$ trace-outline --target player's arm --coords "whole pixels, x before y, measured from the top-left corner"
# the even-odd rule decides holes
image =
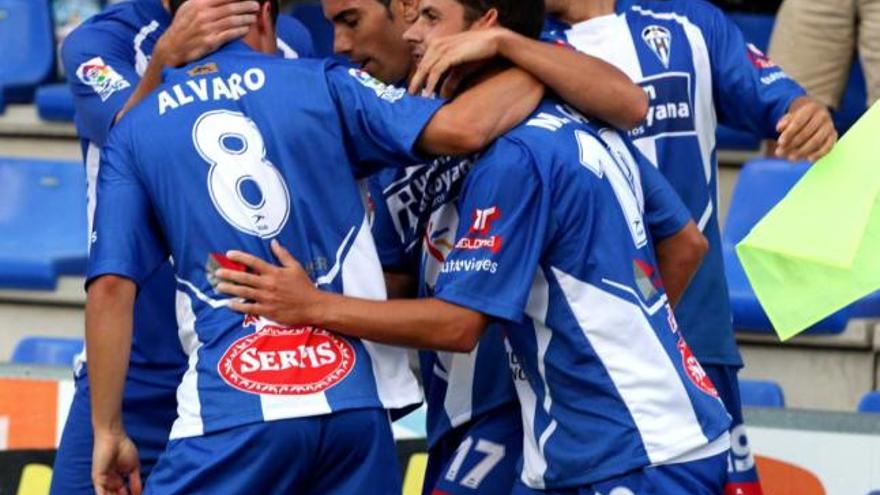
[[[564,99],[586,115],[594,116],[622,129],[631,129],[644,120],[648,107],[648,98],[644,91],[617,68],[597,58],[566,48],[532,39],[502,27],[474,30],[434,40],[429,45],[410,84],[410,92],[414,93],[421,90],[432,93],[445,74],[455,67],[500,56],[533,75]]]
[[[534,111],[544,94],[544,86],[530,74],[520,69],[514,68],[503,70],[492,75],[459,94],[456,98],[442,107],[433,117],[423,130],[416,145],[422,152],[434,155],[462,155],[479,151],[487,146],[498,137],[517,125]]]
[[[720,122],[736,127],[750,130],[768,138],[780,137],[776,155],[793,161],[805,159],[815,161],[827,154],[836,142],[837,134],[828,109],[806,94],[803,88],[790,78],[775,64],[753,45],[747,43],[739,28],[718,9],[701,3],[705,10],[706,28],[715,100],[718,104]]]
[[[245,36],[256,19],[256,14],[259,9],[259,2],[252,0],[189,0],[181,4],[168,30],[160,36],[145,72],[128,99],[116,115],[115,121],[117,121],[162,83],[162,72],[165,67],[177,67],[198,59],[213,51],[230,41]]]

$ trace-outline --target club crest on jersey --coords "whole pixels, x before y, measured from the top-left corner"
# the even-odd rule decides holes
[[[218,363],[218,372],[227,384],[244,392],[256,394],[297,396],[323,392],[342,382],[353,370],[356,360],[355,350],[348,341],[326,330],[309,326],[291,327],[280,326],[269,320],[248,315],[243,322],[243,327],[256,326],[257,332],[234,341],[226,351]]]
[[[373,77],[368,73],[362,70],[351,68],[348,73],[357,80],[362,85],[373,90],[378,97],[391,103],[393,103],[401,99],[406,93],[405,89],[386,84]]]
[[[130,87],[130,83],[110,66],[105,63],[101,57],[95,57],[80,65],[75,73],[82,83],[90,87],[98,94],[102,101],[105,101],[117,91]]]
[[[715,398],[720,397],[716,389],[710,378],[692,352],[682,336],[679,336],[677,347],[680,353],[685,373],[693,384],[703,392]]]
[[[668,69],[670,60],[672,36],[670,31],[665,27],[657,25],[652,25],[647,27],[643,30],[641,35],[643,40],[658,58],[664,67]]]

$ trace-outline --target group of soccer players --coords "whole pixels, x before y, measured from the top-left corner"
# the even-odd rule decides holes
[[[279,13],[274,0],[135,0],[113,6],[80,27],[65,44],[63,56],[74,95],[89,179],[91,242],[86,319],[87,355],[77,370],[77,390],[58,453],[52,493],[140,493],[145,476],[147,493],[400,493],[390,422],[420,403],[423,395],[408,365],[406,347],[418,349],[428,413],[429,462],[423,493],[755,494],[761,492],[743,427],[735,373],[743,365],[733,342],[718,232],[714,130],[718,120],[778,138],[781,157],[816,160],[837,140],[829,114],[742,36],[717,9],[698,0],[434,0],[322,0],[325,14],[335,25],[335,49],[361,68],[320,60],[283,60],[312,55],[305,28]]]

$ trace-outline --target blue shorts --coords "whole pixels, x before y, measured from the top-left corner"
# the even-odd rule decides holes
[[[449,432],[429,450],[423,495],[502,495],[509,495],[517,475],[517,465],[522,453],[522,422],[518,404],[511,404],[487,413]]]
[[[720,495],[724,493],[724,482],[726,477],[728,453],[725,452],[714,456],[690,462],[649,467],[591,485],[572,489],[552,490],[536,490],[528,488],[519,481],[515,487],[511,495],[681,495]]]
[[[399,495],[403,487],[388,413],[381,409],[362,409],[344,411],[323,416],[279,420],[242,426],[200,436],[171,440],[145,486],[146,495],[191,495],[198,494],[222,495],[254,494],[341,495],[364,493],[380,495]]]
[[[741,495],[763,495],[756,466],[749,444],[744,424],[737,375],[739,368],[735,366],[713,365],[704,365],[704,369],[718,391],[719,395],[732,418],[730,433],[731,443],[730,459],[728,472],[729,476],[726,493]]]
[[[173,380],[168,371],[135,373],[130,371],[126,382],[123,404],[123,421],[128,434],[139,450],[142,480],[148,476],[166,446],[171,426],[177,415],[176,388],[172,383],[179,382],[179,377]],[[85,368],[75,381],[75,391],[54,463],[50,491],[50,495],[90,495],[95,494],[91,478],[93,435],[87,372]],[[160,375],[161,379],[149,380],[151,373]],[[130,377],[139,376],[139,380]]]

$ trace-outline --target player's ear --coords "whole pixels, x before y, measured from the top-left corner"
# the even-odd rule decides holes
[[[398,0],[400,4],[402,12],[403,18],[409,23],[413,23],[418,16],[418,8],[419,4],[418,0]]]
[[[472,29],[486,29],[499,26],[498,16],[499,14],[497,8],[491,8],[484,14],[472,24]]]

